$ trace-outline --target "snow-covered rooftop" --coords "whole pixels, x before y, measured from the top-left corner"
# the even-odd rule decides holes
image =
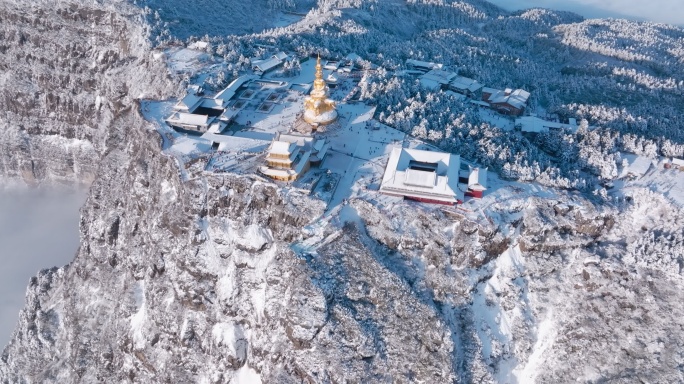
[[[456,89],[464,91],[475,92],[482,88],[484,86],[476,80],[461,76],[457,76],[450,81],[450,86]]]
[[[436,69],[441,69],[443,66],[443,64],[430,62],[415,60],[411,59],[407,59],[405,64],[409,67],[415,68]]]
[[[551,129],[569,129],[575,131],[577,128],[576,122],[575,124],[566,124],[555,122],[545,120],[535,116],[525,116],[516,119],[515,124],[520,127],[522,132],[536,132],[534,133],[545,132]]]
[[[219,143],[218,150],[224,152],[250,152],[255,153],[265,151],[268,145],[268,142],[257,140],[251,139],[232,136],[223,136],[229,138],[228,140]]]
[[[208,126],[212,121],[213,123],[214,118],[207,115],[200,115],[188,113],[180,112],[174,112],[166,121],[170,124],[176,124],[192,126]]]
[[[262,72],[266,72],[282,64],[282,60],[276,57],[272,57],[265,60],[262,60],[257,62],[253,62],[253,68]]]
[[[468,180],[468,188],[472,190],[483,191],[487,189],[487,168],[470,167],[470,174]]]
[[[445,93],[454,97],[460,100],[464,100],[468,97],[466,95],[449,90],[448,89]]]
[[[221,99],[203,98],[202,98],[200,106],[204,108],[219,109],[224,109],[226,106],[227,102]]]
[[[457,76],[455,73],[438,69],[433,69],[421,76],[421,81],[425,80],[428,81],[432,81],[436,82],[440,84],[447,84],[453,79]]]
[[[229,84],[225,89],[218,93],[215,97],[217,99],[221,99],[227,102],[232,99],[239,88],[246,83],[252,80],[260,78],[255,75],[244,75],[239,77]]]
[[[397,195],[441,201],[449,203],[456,203],[463,198],[463,192],[459,190],[458,185],[460,162],[460,157],[454,154],[396,147],[392,149],[380,188],[380,192],[392,195]]]
[[[282,61],[283,60],[287,59],[288,55],[287,53],[280,51],[282,52],[278,52],[272,56],[277,59]]]
[[[269,150],[269,154],[281,155],[285,155],[289,156],[293,152],[297,145],[293,143],[285,141],[273,141]]]
[[[441,83],[432,79],[426,78],[421,78],[420,81],[421,86],[429,90],[439,90],[441,86]]]
[[[193,94],[189,93],[173,107],[179,111],[192,113],[202,102],[202,98]]]
[[[525,105],[530,96],[530,93],[521,89],[511,90],[507,88],[504,92],[499,90],[494,93],[492,93],[488,100],[492,104],[508,104],[518,109],[522,109]]]
[[[652,160],[648,158],[641,156],[635,156],[630,159],[628,156],[628,165],[623,171],[622,177],[629,175],[639,177],[643,176],[647,173],[650,168],[652,164]]]

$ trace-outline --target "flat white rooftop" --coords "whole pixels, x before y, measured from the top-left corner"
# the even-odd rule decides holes
[[[380,188],[380,192],[392,195],[398,195],[415,198],[433,200],[450,203],[456,203],[463,200],[463,193],[458,187],[460,164],[460,156],[448,153],[395,147],[392,149]]]

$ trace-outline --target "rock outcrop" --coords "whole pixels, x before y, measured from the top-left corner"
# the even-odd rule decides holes
[[[649,255],[654,238],[630,227],[647,204],[623,207],[624,219],[611,207],[598,206],[583,197],[559,194],[563,201],[526,196],[491,202],[486,212],[497,220],[476,221],[454,212],[410,203],[383,208],[358,198],[329,213],[319,200],[255,177],[201,173],[182,182],[175,160],[162,154],[160,137],[140,115],[136,101],[143,94],[163,99],[177,90],[162,64],[150,56],[144,15],[128,2],[42,1],[25,4],[6,2],[0,10],[1,123],[9,127],[0,133],[0,176],[30,184],[51,181],[91,185],[80,223],[81,245],[72,264],[40,272],[30,283],[25,306],[12,339],[0,356],[0,383],[187,382],[339,383],[348,382],[400,383],[613,381],[682,382],[684,356],[681,257],[673,253]],[[681,210],[667,208],[651,226],[672,251],[681,245],[681,232],[663,230],[682,226]]]
[[[151,54],[143,15],[140,9],[121,1],[109,2],[61,1],[34,1],[29,5],[23,2],[4,1],[0,9],[0,123],[0,178],[10,179],[32,185],[47,181],[69,184],[89,184],[94,180],[100,159],[114,140],[119,140],[110,128],[121,116],[134,107],[134,100],[142,96],[166,98],[178,89],[169,78],[163,62],[155,60]]]

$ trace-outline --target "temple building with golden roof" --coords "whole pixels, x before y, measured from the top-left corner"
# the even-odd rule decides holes
[[[337,119],[338,114],[336,110],[336,102],[328,97],[328,87],[323,77],[322,67],[319,56],[317,60],[314,84],[310,95],[305,98],[304,105],[304,120],[308,123],[315,127],[321,125],[326,125],[331,123]]]

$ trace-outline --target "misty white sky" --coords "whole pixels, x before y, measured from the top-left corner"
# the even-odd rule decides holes
[[[56,266],[62,266],[70,262],[74,257],[79,245],[79,236],[78,227],[80,218],[79,209],[85,200],[86,192],[71,192],[52,190],[19,190],[5,191],[0,188],[0,260],[2,264],[0,271],[0,352],[6,346],[15,327],[19,311],[24,305],[25,292],[30,278],[37,274],[39,270]]]
[[[601,17],[617,17],[652,21],[680,25],[684,25],[684,0],[651,0],[647,1],[639,0],[488,0],[503,8],[511,10],[538,7],[572,11],[588,18]]]

